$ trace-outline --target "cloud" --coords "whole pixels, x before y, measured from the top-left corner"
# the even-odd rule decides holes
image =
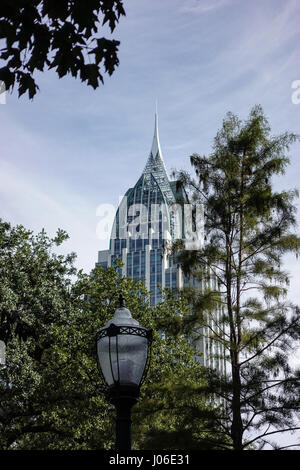
[[[97,239],[96,232],[96,217],[95,208],[73,191],[65,194],[59,183],[52,180],[46,184],[41,175],[37,178],[30,172],[25,173],[20,171],[15,165],[3,160],[0,164],[0,197],[2,202],[1,207],[1,218],[15,225],[20,224],[37,233],[43,228],[52,237],[60,227],[68,232],[70,238],[63,246],[59,247],[59,251],[65,254],[73,251],[77,253],[77,267],[88,271],[93,267],[97,257],[97,250],[106,248],[107,243]]]
[[[201,14],[204,14],[211,11],[218,9],[231,3],[232,3],[232,0],[192,0],[189,4],[185,4],[181,9],[181,11],[185,12],[189,12]]]

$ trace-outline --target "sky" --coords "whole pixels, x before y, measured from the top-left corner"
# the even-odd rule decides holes
[[[120,64],[112,77],[106,76],[104,85],[95,90],[72,78],[58,79],[53,71],[36,75],[40,90],[32,102],[26,97],[18,98],[15,92],[6,96],[6,104],[0,104],[1,155],[0,160],[0,217],[14,224],[21,224],[37,233],[43,228],[52,236],[59,226],[69,232],[70,238],[61,251],[66,253],[74,250],[77,254],[77,266],[88,272],[95,266],[98,250],[108,249],[109,226],[106,239],[99,239],[100,206],[104,204],[113,204],[116,208],[120,197],[137,181],[145,165],[152,143],[156,99],[158,104],[160,141],[167,170],[189,168],[189,156],[194,152],[205,154],[210,152],[214,138],[227,112],[232,111],[242,119],[246,119],[252,106],[261,104],[270,122],[273,134],[291,131],[300,134],[300,94],[293,88],[300,79],[300,29],[300,2],[295,0],[165,0],[124,0],[126,17],[122,17],[112,37],[121,41],[119,54]],[[278,189],[299,187],[300,167],[300,144],[296,143],[290,150],[291,164],[285,175],[273,182]],[[291,279],[289,299],[300,305],[300,295],[298,287],[299,260],[289,255],[285,260]],[[111,36],[106,29],[101,35]]]

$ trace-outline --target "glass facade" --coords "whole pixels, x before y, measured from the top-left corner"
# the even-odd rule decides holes
[[[167,255],[165,248],[168,242],[176,238],[178,226],[184,239],[183,221],[174,210],[174,206],[181,207],[187,201],[183,190],[178,189],[176,183],[169,181],[162,156],[158,137],[157,118],[156,116],[154,136],[151,151],[143,173],[134,187],[128,190],[117,210],[111,236],[109,250],[100,251],[98,255],[98,264],[104,267],[113,266],[116,259],[120,258],[123,264],[123,268],[117,268],[120,276],[130,276],[134,281],[143,280],[149,293],[150,305],[154,306],[162,300],[161,290],[165,288],[175,289],[190,285],[195,285],[195,280],[186,279],[183,275],[180,266],[175,263],[173,257]],[[205,365],[221,367],[222,359],[214,363],[214,351],[216,347],[209,338],[209,332],[203,330],[202,339],[197,341],[196,347],[200,350],[197,359]],[[199,288],[205,287],[198,284]],[[217,349],[215,351],[220,355]]]
[[[174,193],[171,201],[167,201],[166,197],[156,180],[155,176],[151,172],[142,176],[134,187],[129,190],[117,211],[110,243],[110,264],[113,265],[116,259],[120,258],[124,265],[124,270],[118,268],[120,275],[125,274],[135,280],[143,280],[150,293],[150,303],[152,307],[162,300],[161,287],[177,288],[177,274],[164,252],[165,236],[167,232],[172,239],[172,227],[170,221],[168,206],[176,201]],[[103,266],[108,265],[108,261],[98,262]],[[156,173],[158,170],[158,165],[156,165]]]

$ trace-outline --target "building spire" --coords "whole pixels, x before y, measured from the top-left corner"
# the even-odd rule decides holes
[[[153,178],[154,177],[167,199],[167,200],[172,202],[174,198],[170,185],[164,161],[162,155],[159,139],[158,126],[158,120],[157,103],[156,101],[155,120],[154,133],[151,150],[145,167],[143,173],[144,177],[148,181],[152,174]]]
[[[151,159],[151,155],[156,161],[160,159],[162,163],[165,170],[166,170],[165,163],[163,158],[159,140],[158,125],[158,118],[157,105],[157,101],[156,99],[155,106],[155,115],[154,132],[151,150],[150,153],[150,157]]]

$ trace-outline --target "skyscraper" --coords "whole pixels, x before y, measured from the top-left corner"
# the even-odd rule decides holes
[[[199,289],[203,289],[203,285],[195,280],[186,278],[175,258],[169,254],[167,249],[171,242],[179,238],[185,240],[186,244],[192,244],[192,249],[196,249],[204,244],[203,219],[201,208],[196,221],[197,228],[195,231],[191,211],[184,188],[178,186],[176,181],[169,180],[163,158],[159,139],[158,126],[158,118],[156,112],[154,134],[149,156],[142,174],[134,186],[128,189],[117,210],[112,230],[109,249],[98,252],[98,264],[105,268],[113,265],[117,258],[122,259],[123,267],[118,269],[121,276],[129,276],[134,280],[144,280],[146,287],[150,293],[150,305],[154,306],[162,300],[161,288],[179,289],[190,284],[196,285]],[[197,347],[202,354],[200,360],[203,364],[217,368],[221,367],[219,360],[215,358],[217,345],[209,339],[209,331],[203,331],[201,338],[197,340]]]

